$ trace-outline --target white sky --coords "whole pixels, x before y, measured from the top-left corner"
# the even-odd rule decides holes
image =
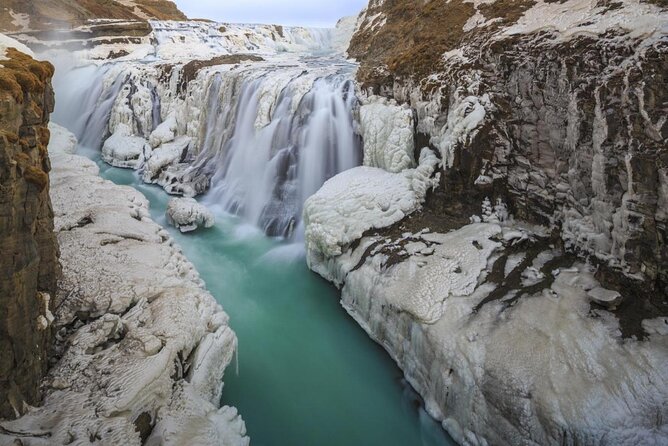
[[[352,15],[357,15],[367,4],[369,0],[209,0],[174,0],[182,11],[190,18],[205,18],[223,22],[262,23],[322,27],[333,26],[339,18]]]

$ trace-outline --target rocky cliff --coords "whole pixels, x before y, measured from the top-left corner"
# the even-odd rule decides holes
[[[443,158],[443,186],[426,205],[460,226],[473,214],[479,212],[482,199],[502,200],[516,218],[550,227],[567,251],[599,264],[599,277],[617,288],[629,288],[635,307],[658,314],[668,314],[664,298],[668,281],[667,213],[668,101],[665,90],[668,56],[665,3],[653,1],[616,2],[579,0],[559,1],[411,2],[373,0],[360,18],[349,52],[361,62],[358,77],[363,89],[409,104],[416,111],[415,136],[419,148],[427,144]],[[639,282],[644,285],[634,290],[630,284]]]
[[[309,267],[341,287],[343,307],[392,355],[425,400],[426,408],[462,444],[652,444],[668,438],[665,385],[668,344],[666,213],[668,202],[668,102],[664,88],[668,66],[668,12],[663,1],[530,0],[432,1],[372,0],[360,17],[348,53],[361,62],[357,75],[362,99],[358,114],[364,145],[364,166],[333,178],[304,206]]]
[[[186,20],[186,16],[181,12],[173,2],[166,0],[111,0],[107,1],[89,0],[1,0],[0,5],[0,30],[7,32],[50,29],[67,29],[71,27],[80,25],[91,19],[144,20],[156,19],[161,20]]]
[[[50,199],[48,174],[50,167],[47,151],[49,139],[48,120],[54,105],[54,97],[50,82],[54,69],[48,62],[40,62],[15,48],[30,52],[17,42],[13,42],[3,37],[0,41],[0,254],[0,380],[0,418],[14,417],[24,412],[27,404],[34,404],[40,401],[39,383],[47,368],[51,336],[51,300],[55,293],[59,271],[58,250],[53,230],[53,213]]]

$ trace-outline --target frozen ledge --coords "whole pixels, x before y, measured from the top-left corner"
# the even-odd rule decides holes
[[[476,223],[448,233],[434,232],[398,217],[418,206],[410,193],[400,194],[401,175],[363,167],[343,174],[324,186],[307,205],[307,254],[310,268],[342,288],[342,304],[352,317],[394,358],[413,387],[423,396],[426,408],[459,443],[469,445],[515,444],[631,445],[636,444],[662,444],[668,436],[667,413],[668,389],[668,317],[643,320],[648,339],[622,338],[619,322],[611,312],[590,306],[592,300],[616,303],[623,297],[602,287],[591,268],[556,250],[540,229],[483,217],[487,223]]]
[[[52,144],[51,192],[64,275],[54,305],[57,361],[43,383],[45,398],[41,407],[32,409],[21,419],[0,423],[0,445],[18,444],[41,445],[88,443],[135,445],[249,445],[244,423],[234,407],[220,407],[224,370],[232,360],[238,339],[228,325],[228,317],[205,288],[197,273],[164,229],[149,218],[148,200],[133,188],[118,186],[99,177],[97,166],[85,158],[64,153],[65,148]]]

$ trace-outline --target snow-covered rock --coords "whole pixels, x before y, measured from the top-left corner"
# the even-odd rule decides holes
[[[205,206],[200,204],[194,198],[174,198],[169,201],[166,213],[168,223],[177,228],[182,232],[190,232],[194,231],[200,227],[210,228],[216,223],[213,214]]]
[[[561,261],[548,245],[540,255],[530,249],[520,255],[506,253],[514,240],[532,240],[533,235],[525,229],[480,222],[446,234],[406,229],[402,236],[388,236],[382,230],[369,232],[354,245],[333,256],[309,252],[310,267],[342,288],[342,305],[361,326],[394,357],[409,382],[424,398],[427,411],[443,423],[444,428],[461,444],[558,444],[567,437],[575,444],[659,444],[668,434],[668,425],[661,421],[666,414],[665,402],[668,397],[668,335],[664,318],[642,322],[650,337],[644,341],[622,339],[619,321],[610,313],[590,308],[592,293],[600,298],[620,294],[599,285],[590,267],[577,263],[571,268],[552,269],[550,262]],[[534,281],[522,280],[532,274]],[[320,249],[311,243],[309,250]]]
[[[396,173],[408,168],[414,167],[414,126],[412,109],[408,105],[398,106],[396,102],[375,96],[368,99],[360,108],[360,126],[364,143],[364,166],[377,167],[392,173]]]
[[[149,144],[144,138],[132,135],[130,128],[123,124],[116,125],[116,130],[104,143],[102,150],[102,159],[107,163],[115,167],[137,169],[143,165],[145,159],[150,156],[152,150]]]
[[[143,180],[148,183],[160,183],[160,176],[167,167],[182,160],[190,144],[191,140],[188,136],[182,136],[177,138],[173,141],[162,145],[151,152],[144,165]]]
[[[71,132],[65,128],[53,122],[50,122],[48,127],[50,132],[50,139],[48,149],[50,154],[74,154],[78,143],[76,136]]]
[[[171,114],[160,124],[153,131],[149,137],[149,143],[151,147],[156,148],[161,145],[171,142],[175,139],[177,130],[177,123],[175,115]]]
[[[304,207],[304,220],[306,228],[306,245],[309,253],[318,253],[329,257],[339,255],[345,246],[360,238],[365,231],[374,228],[386,227],[402,219],[407,215],[417,210],[426,197],[427,191],[438,184],[438,175],[434,176],[439,160],[430,149],[423,149],[419,167],[398,173],[391,173],[379,168],[363,166],[346,171],[327,181],[321,189],[307,201]]]
[[[27,444],[38,446],[90,441],[105,444],[142,445],[174,444],[247,446],[249,442],[243,421],[234,408],[219,409],[223,371],[232,359],[238,341],[228,324],[228,317],[204,287],[198,274],[165,230],[150,219],[147,199],[134,189],[115,185],[100,178],[96,164],[84,158],[62,153],[52,157],[51,190],[63,272],[54,306],[58,362],[53,366],[43,384],[45,395],[43,404],[17,420],[0,423],[0,445]]]

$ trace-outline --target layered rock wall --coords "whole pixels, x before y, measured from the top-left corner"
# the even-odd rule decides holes
[[[470,215],[478,213],[483,198],[502,199],[516,218],[552,227],[562,243],[569,251],[601,264],[601,277],[620,273],[627,279],[644,281],[649,289],[665,293],[668,280],[665,209],[667,185],[668,100],[665,90],[668,55],[667,14],[661,3],[644,1],[614,2],[579,0],[560,1],[427,2],[373,1],[361,16],[349,52],[362,62],[358,77],[363,90],[410,104],[416,111],[416,150],[428,145],[440,152],[444,163],[443,186],[427,206],[464,224]]]
[[[49,193],[48,173],[50,169],[47,147],[49,141],[48,120],[54,105],[54,97],[50,82],[54,69],[48,62],[39,62],[13,48],[6,50],[0,43],[0,352],[0,418],[8,418],[23,413],[27,404],[35,404],[40,401],[39,383],[48,366],[48,352],[51,339],[51,298],[55,295],[57,279],[59,274],[58,249],[53,230],[53,214]]]

